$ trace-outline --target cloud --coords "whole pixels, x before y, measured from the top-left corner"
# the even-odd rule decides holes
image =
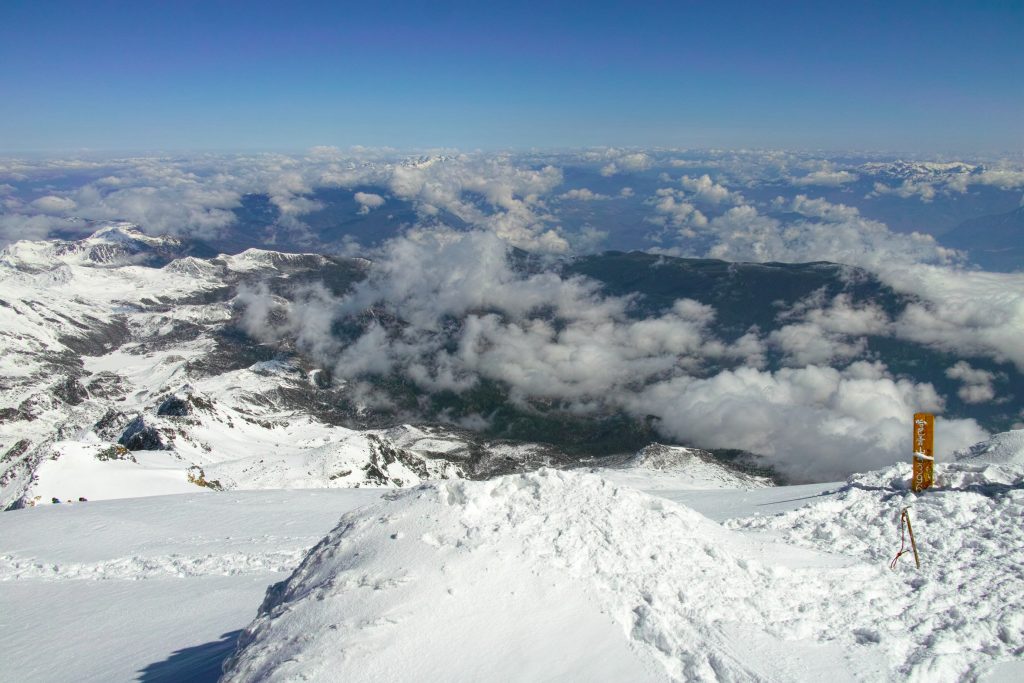
[[[77,206],[76,202],[70,198],[51,195],[38,198],[31,203],[31,207],[43,213],[50,214],[65,214],[74,210]]]
[[[385,187],[398,198],[412,202],[422,221],[433,221],[445,211],[473,227],[492,231],[513,245],[536,251],[565,252],[570,245],[543,201],[562,181],[561,170],[549,163],[536,168],[527,167],[517,158],[499,155],[440,154],[405,158],[385,151],[353,150],[347,153],[331,148],[313,148],[304,157],[275,154],[243,155],[206,155],[188,158],[129,158],[90,162],[74,160],[0,161],[0,179],[30,179],[41,184],[51,177],[66,182],[70,173],[81,182],[67,192],[34,206],[24,202],[16,207],[18,213],[45,213],[72,205],[56,203],[59,198],[75,203],[75,215],[94,220],[128,220],[149,232],[214,239],[235,222],[235,210],[246,195],[265,194],[280,213],[266,234],[286,233],[291,241],[315,243],[303,217],[323,207],[312,195],[320,187]],[[374,208],[370,203],[361,205],[368,211]]]
[[[684,195],[681,191],[670,188],[658,189],[653,201],[656,214],[661,218],[660,223],[679,228],[686,226],[704,227],[708,223],[706,216],[691,203],[683,199]],[[693,236],[694,232],[684,229],[681,233],[685,236]]]
[[[826,305],[820,298],[825,294],[823,289],[778,316],[782,320],[793,320],[797,321],[770,332],[767,342],[783,354],[783,362],[792,367],[831,364],[841,361],[847,361],[863,356],[867,346],[867,337],[871,335],[885,336],[891,332],[891,322],[887,314],[877,304],[869,303],[855,306],[849,294],[838,294]]]
[[[714,218],[700,231],[710,243],[705,252],[699,255],[733,261],[780,262],[829,261],[864,267],[874,271],[893,263],[906,264],[928,262],[941,264],[954,263],[961,257],[958,252],[942,247],[930,236],[919,233],[895,234],[882,223],[862,217],[856,208],[798,195],[789,206],[790,210],[805,217],[805,219],[785,222],[761,214],[751,205],[737,206]]]
[[[0,247],[19,240],[40,240],[48,237],[57,230],[86,234],[92,231],[95,227],[80,220],[56,216],[42,215],[4,214],[0,213]]]
[[[684,175],[679,182],[686,192],[693,196],[699,201],[709,204],[717,205],[724,202],[737,203],[743,203],[742,196],[729,190],[723,185],[713,182],[709,175],[705,174],[697,178],[693,178]]]
[[[873,186],[873,191],[868,196],[875,196],[894,195],[903,198],[909,198],[915,196],[919,196],[921,201],[927,203],[931,202],[936,197],[936,188],[931,182],[917,182],[909,180],[905,180],[900,186],[892,187],[888,186],[880,182],[875,182]]]
[[[1024,346],[1020,342],[1020,334],[1024,327],[1024,273],[991,273],[917,264],[904,267],[894,265],[879,272],[881,280],[899,292],[914,295],[917,300],[909,304],[894,322],[894,333],[899,337],[965,356],[979,355],[1013,363],[1019,371],[1024,372]]]
[[[622,173],[636,172],[645,170],[651,167],[652,163],[652,159],[648,154],[643,152],[621,153],[611,149],[609,153],[613,160],[601,167],[601,176],[610,177]]]
[[[368,212],[387,195],[410,203],[421,222],[378,254],[369,279],[343,300],[320,288],[304,288],[284,300],[257,289],[239,295],[247,330],[265,340],[289,336],[356,388],[367,374],[401,372],[426,391],[462,391],[483,379],[506,383],[517,401],[541,399],[583,414],[624,409],[639,418],[656,414],[666,435],[707,446],[728,440],[710,427],[730,404],[751,409],[750,430],[772,417],[796,430],[801,416],[822,420],[793,435],[774,428],[743,438],[795,473],[801,458],[820,457],[815,476],[853,470],[857,451],[829,445],[831,455],[812,456],[815,443],[890,428],[896,445],[904,410],[943,403],[930,386],[893,376],[886,367],[864,363],[868,336],[898,338],[968,358],[979,356],[1024,367],[1019,335],[1024,326],[1024,276],[963,270],[959,255],[921,234],[896,234],[851,206],[801,194],[767,205],[741,196],[761,197],[757,184],[811,186],[846,180],[843,171],[812,156],[781,152],[700,152],[685,164],[693,175],[650,195],[665,153],[603,150],[576,155],[510,155],[442,153],[408,157],[388,151],[324,149],[293,156],[271,154],[152,159],[0,161],[0,183],[6,181],[0,214],[0,241],[44,237],[55,231],[86,231],[90,220],[129,219],[151,232],[215,238],[235,222],[235,210],[247,194],[265,193],[283,215],[274,229],[305,235],[304,216],[319,207],[311,193],[324,186],[361,189],[355,200]],[[564,191],[562,166],[582,165],[616,174],[654,172],[622,179],[639,190],[661,237],[672,237],[666,253],[741,261],[832,261],[865,268],[906,299],[903,310],[883,310],[841,297],[810,299],[780,314],[778,330],[752,331],[729,343],[712,334],[715,311],[686,299],[647,320],[634,319],[634,300],[604,296],[595,282],[512,268],[507,259],[510,246],[546,255],[596,248],[609,233],[591,227],[563,233],[559,198],[590,202],[607,196],[585,188]],[[899,167],[908,177],[877,176],[908,196],[933,197],[979,184],[1008,189],[1019,187],[1020,171],[1009,164],[997,167],[925,165]],[[956,364],[962,400],[985,400],[988,384]],[[853,400],[873,390],[891,398],[882,414],[870,414]],[[961,438],[979,434],[977,425],[958,421],[949,427]],[[885,442],[865,462],[897,457],[896,447]],[[343,341],[333,333],[338,320],[361,333]],[[766,371],[768,358],[781,358],[784,368]],[[467,226],[462,234],[440,227],[446,222]],[[379,401],[366,384],[362,396]]]
[[[570,190],[560,195],[559,198],[580,201],[593,201],[610,199],[611,198],[607,195],[596,193],[586,188],[579,188]]]
[[[1003,161],[992,167],[968,164],[963,162],[898,162],[864,164],[860,169],[867,174],[880,176],[888,182],[875,182],[873,190],[867,197],[890,195],[906,198],[917,196],[924,202],[931,202],[938,194],[967,193],[972,186],[988,186],[1007,191],[1024,188],[1024,170],[1019,165]]]
[[[973,368],[967,361],[960,361],[947,369],[945,373],[948,378],[961,380],[962,384],[958,391],[958,395],[964,402],[974,404],[994,401],[996,395],[994,386],[995,374],[986,370]]]
[[[398,197],[416,202],[421,210],[431,214],[442,208],[470,225],[493,232],[511,245],[533,251],[563,253],[569,250],[569,243],[554,225],[555,219],[548,214],[541,200],[563,182],[562,170],[548,164],[538,169],[520,168],[506,158],[472,157],[462,156],[456,159],[436,158],[398,165],[390,169],[389,189]]]
[[[521,272],[510,265],[508,244],[489,231],[457,232],[419,230],[389,242],[374,262],[369,277],[340,299],[319,288],[297,292],[292,301],[281,305],[264,292],[262,301],[243,300],[246,327],[267,339],[268,332],[295,337],[299,347],[333,369],[334,376],[356,384],[368,375],[398,373],[427,391],[465,391],[484,379],[505,384],[514,402],[547,401],[580,415],[623,409],[639,419],[654,415],[660,431],[672,438],[704,447],[739,447],[767,455],[772,463],[796,478],[835,478],[855,470],[888,464],[904,453],[911,414],[919,409],[942,411],[943,401],[931,385],[892,376],[883,364],[855,361],[842,368],[825,367],[815,360],[849,359],[854,354],[836,353],[848,336],[885,332],[892,322],[877,308],[853,305],[848,297],[810,300],[783,315],[829,339],[827,353],[810,347],[786,347],[800,367],[762,370],[767,345],[787,343],[751,332],[729,344],[713,334],[714,308],[684,297],[660,314],[645,318],[632,317],[633,298],[604,296],[597,282],[578,277],[563,278],[551,271]],[[949,420],[946,448],[959,448],[986,436],[972,420]],[[344,342],[333,333],[338,323],[361,331]]]
[[[930,384],[919,384],[891,377],[881,364],[858,362],[843,370],[813,365],[802,368],[767,372],[750,368],[727,370],[709,378],[678,377],[647,387],[633,399],[633,412],[660,415],[659,428],[684,443],[698,443],[710,448],[741,448],[768,456],[770,462],[792,477],[822,481],[889,464],[907,452],[911,415],[918,410],[941,410],[943,403]],[[973,420],[944,420],[940,457],[948,456],[953,450],[985,438],[986,434]]]
[[[385,199],[381,196],[377,194],[361,192],[354,193],[354,200],[362,206],[358,213],[363,215],[368,214],[370,210],[378,208],[384,205]]]

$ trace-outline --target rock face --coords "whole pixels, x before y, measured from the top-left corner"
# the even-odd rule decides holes
[[[128,425],[117,442],[131,451],[148,450],[166,450],[167,446],[161,436],[160,432],[154,427],[147,425],[141,416],[138,416]]]
[[[175,396],[171,396],[161,403],[157,410],[157,415],[161,416],[178,417],[186,417],[192,412],[190,403],[185,399]]]

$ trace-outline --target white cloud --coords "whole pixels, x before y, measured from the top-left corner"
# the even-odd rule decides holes
[[[361,191],[354,194],[355,201],[360,204],[359,214],[368,214],[370,210],[383,206],[385,202],[384,198],[378,194],[361,192]]]
[[[994,401],[996,395],[994,384],[995,374],[986,370],[973,368],[967,361],[960,361],[947,369],[945,373],[948,378],[961,380],[962,384],[958,391],[958,395],[964,402],[974,404]]]
[[[890,333],[891,323],[886,313],[876,304],[854,305],[849,294],[836,295],[826,307],[821,299],[824,289],[779,315],[780,320],[797,320],[771,332],[768,337],[768,342],[784,354],[784,362],[793,367],[828,364],[838,361],[846,361],[862,356],[867,348],[867,335],[886,335]]]
[[[590,201],[605,200],[611,198],[607,195],[596,193],[586,188],[579,188],[570,190],[558,196],[562,199],[566,199],[578,201]]]
[[[821,200],[810,200],[801,195],[794,200],[792,208],[807,215],[808,219],[784,223],[759,213],[755,207],[747,205],[732,208],[723,214],[710,220],[702,233],[713,241],[704,255],[725,260],[764,262],[768,261],[791,262],[828,261],[864,267],[873,270],[895,263],[906,264],[922,262],[951,263],[959,258],[958,253],[940,246],[931,236],[918,233],[894,234],[882,223],[863,218],[854,208]]]
[[[915,295],[919,300],[908,305],[894,323],[894,331],[899,337],[963,355],[981,355],[1013,363],[1019,371],[1024,372],[1024,346],[1020,342],[1021,332],[1024,328],[1024,273],[989,273],[916,264],[902,267],[895,265],[880,272],[880,279],[898,291]]]
[[[401,372],[426,390],[465,390],[483,377],[507,384],[513,400],[542,399],[558,401],[581,414],[600,409],[622,409],[639,418],[655,414],[665,435],[703,447],[738,447],[764,454],[790,476],[826,478],[889,463],[904,454],[910,416],[917,410],[941,410],[944,402],[931,385],[893,377],[881,363],[854,362],[844,369],[828,368],[811,361],[852,357],[841,347],[859,345],[856,336],[887,331],[891,324],[881,309],[854,306],[848,297],[814,298],[786,314],[829,342],[826,350],[798,344],[787,349],[807,365],[770,372],[757,369],[764,362],[765,342],[753,331],[731,344],[716,338],[709,328],[716,314],[710,306],[682,298],[667,311],[641,320],[630,317],[630,298],[603,296],[596,282],[580,278],[563,279],[550,272],[523,274],[508,265],[508,245],[495,234],[481,231],[466,233],[420,231],[390,242],[371,268],[370,277],[347,296],[337,300],[321,289],[301,296],[287,309],[285,329],[298,336],[300,346],[333,367],[335,376],[357,381],[365,373]],[[360,337],[342,349],[331,333],[333,322],[372,313],[376,319],[404,321],[401,327],[370,323]],[[986,435],[972,420],[949,420],[944,446],[950,450],[973,443]],[[269,303],[251,306],[250,329],[265,327]],[[710,363],[741,366],[705,375]]]
[[[54,231],[60,229],[75,232],[91,232],[89,226],[76,219],[38,214],[37,215],[7,214],[0,213],[0,247],[21,240],[34,240],[45,239]]]
[[[546,213],[541,198],[563,183],[562,170],[550,165],[538,169],[520,168],[505,158],[461,157],[457,159],[442,158],[413,164],[399,165],[390,170],[389,187],[396,196],[417,202],[421,206],[444,209],[472,226],[488,230],[515,246],[533,251],[560,253],[569,250],[569,243],[552,224],[555,220]],[[485,210],[472,199],[472,195],[482,198],[490,210]]]
[[[654,206],[656,213],[663,218],[665,223],[673,227],[678,227],[690,226],[703,227],[707,225],[707,217],[691,203],[682,199],[685,195],[680,191],[669,188],[665,188],[657,191],[654,201]]]
[[[601,168],[601,174],[606,177],[610,177],[620,173],[637,172],[645,170],[651,167],[652,163],[651,157],[647,154],[643,152],[621,153],[614,150],[610,150],[609,155],[613,159]]]
[[[710,378],[678,377],[649,386],[628,401],[634,414],[656,414],[662,418],[659,429],[686,443],[697,443],[710,448],[741,448],[768,456],[770,462],[792,477],[825,480],[891,463],[906,453],[911,416],[916,410],[942,410],[942,401],[931,385],[892,378],[882,365],[860,362],[843,370],[813,365],[802,368],[766,372],[749,368],[724,371]],[[943,420],[943,437],[939,442],[942,456],[986,437],[986,433],[972,420]]]
[[[732,192],[723,185],[714,182],[709,175],[705,174],[697,178],[693,178],[684,175],[679,181],[684,190],[695,196],[698,201],[716,205],[724,202],[737,203],[743,203],[742,196]]]
[[[909,198],[915,196],[919,196],[921,201],[927,203],[932,201],[936,195],[936,189],[933,183],[925,181],[913,181],[908,179],[904,181],[899,185],[895,187],[891,187],[879,182],[875,182],[873,186],[873,192],[867,196],[895,195],[903,198]]]
[[[52,195],[48,195],[39,198],[31,202],[31,207],[43,213],[50,214],[65,214],[74,210],[77,206],[76,202],[70,198]]]

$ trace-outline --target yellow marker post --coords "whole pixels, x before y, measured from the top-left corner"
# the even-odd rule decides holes
[[[913,423],[913,472],[911,486],[912,491],[919,492],[929,488],[933,483],[934,445],[934,415],[927,413],[915,413]]]

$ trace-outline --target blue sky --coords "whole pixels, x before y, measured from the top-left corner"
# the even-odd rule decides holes
[[[1024,2],[832,3],[723,2],[490,4],[486,3],[342,2],[26,2],[3,0],[0,13],[0,151],[301,149],[312,145],[483,148],[574,147],[598,145],[890,150],[926,152],[1021,151],[1024,139]]]

